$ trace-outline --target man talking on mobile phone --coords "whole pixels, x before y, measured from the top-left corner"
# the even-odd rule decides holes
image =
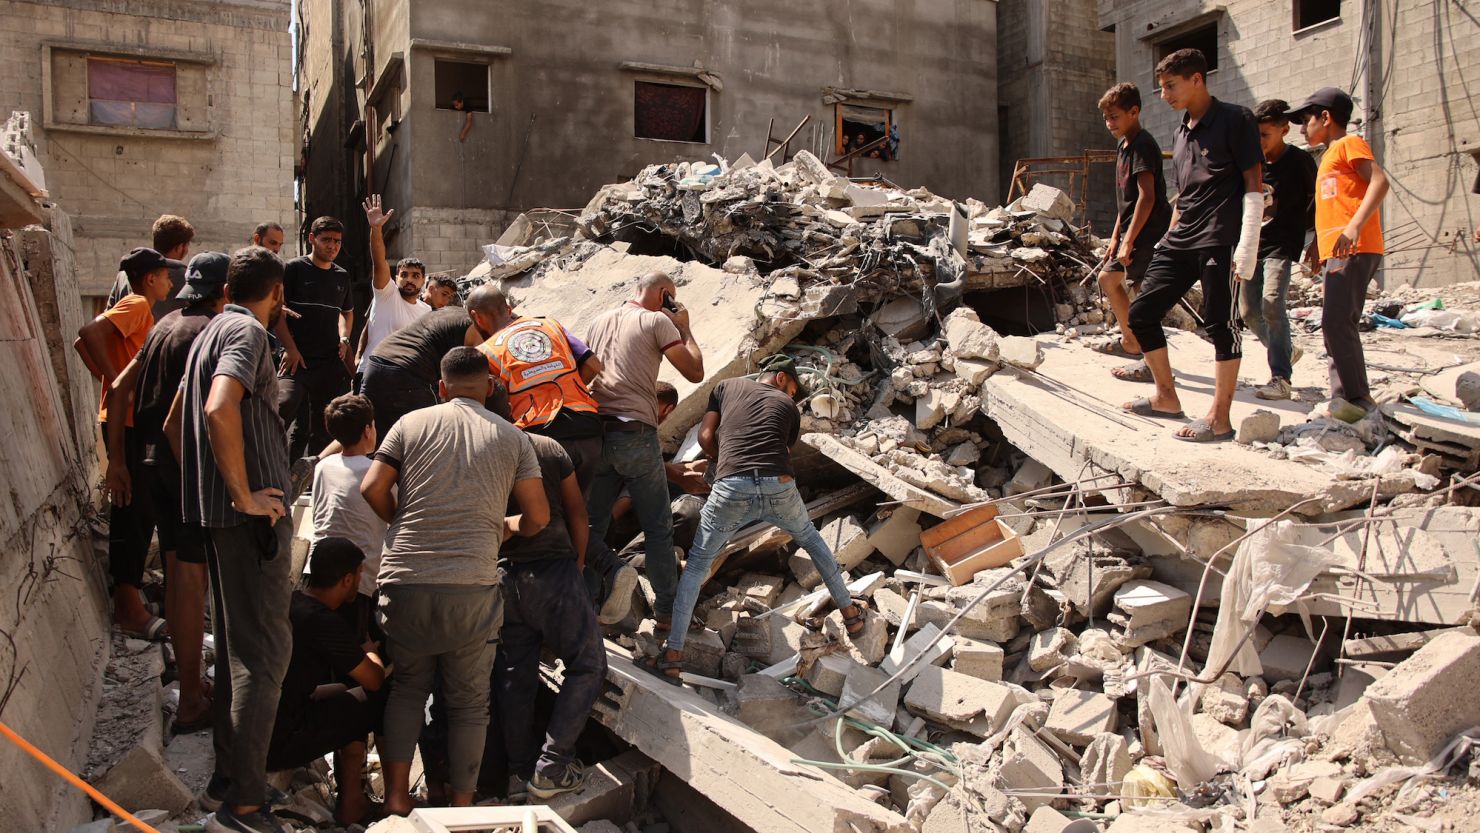
[[[603,455],[593,478],[588,506],[591,526],[587,581],[595,599],[605,598],[607,607],[624,607],[629,603],[635,575],[599,543],[605,538],[613,506],[625,484],[645,538],[644,566],[656,596],[655,615],[660,629],[669,626],[677,582],[677,558],[674,550],[667,480],[657,430],[659,422],[656,382],[664,358],[686,379],[696,383],[704,379],[703,355],[690,327],[689,313],[677,299],[677,288],[671,277],[661,272],[649,272],[636,280],[632,299],[601,316],[592,325],[586,341],[604,365],[590,385],[603,427]],[[606,622],[627,611],[603,608],[602,615]]]

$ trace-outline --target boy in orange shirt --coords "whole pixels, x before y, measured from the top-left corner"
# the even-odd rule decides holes
[[[1385,250],[1380,217],[1380,204],[1389,189],[1388,177],[1375,160],[1371,148],[1362,137],[1346,133],[1353,107],[1352,99],[1339,89],[1329,87],[1320,89],[1290,111],[1290,118],[1299,120],[1308,145],[1325,145],[1317,174],[1315,218],[1316,235],[1313,246],[1323,267],[1324,295],[1322,322],[1323,335],[1330,366],[1331,397],[1345,400],[1369,411],[1377,405],[1371,396],[1358,326],[1368,286],[1380,265]]]
[[[154,322],[152,306],[168,298],[172,291],[171,269],[185,265],[148,248],[135,248],[120,261],[120,268],[127,276],[132,291],[96,318],[80,328],[74,346],[91,372],[101,379],[104,396],[99,412],[99,421],[105,428],[109,419],[106,393],[116,378],[140,350]],[[109,563],[114,585],[113,589],[115,621],[126,634],[152,640],[167,638],[164,621],[145,609],[139,589],[154,525],[144,515],[116,502],[110,513]],[[132,412],[112,415],[126,421],[125,447],[133,457]]]

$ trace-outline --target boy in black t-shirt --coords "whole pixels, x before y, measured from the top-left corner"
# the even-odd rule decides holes
[[[1119,83],[1106,92],[1098,103],[1108,130],[1117,141],[1116,180],[1117,217],[1105,261],[1101,267],[1098,279],[1121,329],[1120,339],[1108,342],[1101,348],[1103,352],[1128,358],[1138,358],[1142,349],[1127,324],[1130,305],[1127,282],[1138,287],[1149,264],[1156,244],[1166,232],[1172,212],[1167,200],[1161,149],[1155,139],[1140,125],[1141,95],[1135,83]]]
[[[340,790],[335,819],[341,824],[364,823],[371,810],[370,803],[360,786],[365,760],[367,734],[379,731],[384,708],[383,687],[387,673],[377,645],[364,633],[357,633],[338,609],[357,597],[364,554],[347,538],[327,537],[313,543],[304,589],[293,592],[289,613],[293,635],[292,654],[284,679],[267,758],[268,772],[300,767],[334,750],[337,782]]]
[[[1256,390],[1255,396],[1268,400],[1290,400],[1292,366],[1299,353],[1292,353],[1290,325],[1287,314],[1287,296],[1293,263],[1302,256],[1307,232],[1313,228],[1316,164],[1308,152],[1284,142],[1289,130],[1288,104],[1280,99],[1262,101],[1255,109],[1263,156],[1264,220],[1260,238],[1259,263],[1240,290],[1241,319],[1266,348],[1271,376],[1270,382]]]
[[[283,349],[277,407],[287,428],[291,460],[297,460],[307,453],[319,454],[331,441],[323,422],[323,410],[331,400],[350,391],[350,340],[354,316],[350,274],[334,262],[343,244],[344,224],[332,217],[319,217],[313,221],[308,238],[312,254],[288,260],[284,268],[284,307],[293,314],[281,316],[275,330]]]

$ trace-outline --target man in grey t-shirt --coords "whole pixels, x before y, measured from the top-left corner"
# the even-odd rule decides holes
[[[378,580],[388,658],[395,667],[395,683],[387,702],[382,750],[386,779],[386,812],[404,815],[414,808],[409,791],[410,766],[423,723],[423,711],[436,672],[440,670],[447,703],[449,776],[453,806],[470,806],[476,788],[488,721],[489,685],[503,613],[499,589],[498,551],[503,538],[535,535],[549,523],[550,511],[533,445],[521,431],[483,406],[494,389],[486,357],[473,347],[455,347],[441,360],[440,405],[411,412],[397,421],[384,439],[360,489],[365,499],[388,526]],[[521,514],[505,517],[511,495]]]

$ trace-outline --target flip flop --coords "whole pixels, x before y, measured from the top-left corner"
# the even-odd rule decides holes
[[[136,630],[119,626],[120,632],[126,637],[146,640],[152,642],[163,642],[169,639],[168,624],[166,620],[157,616],[152,616],[144,629]]]
[[[193,721],[183,722],[177,719],[172,723],[171,730],[172,736],[192,734],[212,728],[212,708],[208,706],[202,716]]]
[[[1132,353],[1125,349],[1119,338],[1115,338],[1108,341],[1102,342],[1093,346],[1094,350],[1102,354],[1113,356],[1130,360],[1140,360],[1143,354],[1137,353]]]
[[[1221,434],[1215,434],[1207,420],[1202,417],[1191,422],[1186,426],[1194,431],[1190,436],[1173,433],[1174,438],[1182,441],[1200,443],[1222,442],[1234,439],[1236,435],[1236,430],[1230,430]]]
[[[1178,411],[1174,413],[1155,410],[1152,405],[1151,397],[1141,397],[1132,401],[1129,406],[1125,406],[1122,410],[1136,415],[1159,419],[1182,420],[1186,418],[1184,411]]]
[[[634,663],[637,668],[656,677],[673,686],[680,687],[684,684],[681,678],[666,673],[671,670],[678,670],[682,673],[682,660],[669,660],[660,655],[655,657],[645,657],[638,660]]]
[[[1154,378],[1148,366],[1143,359],[1127,365],[1123,365],[1112,369],[1111,373],[1115,378],[1126,381],[1149,383],[1154,382]]]

